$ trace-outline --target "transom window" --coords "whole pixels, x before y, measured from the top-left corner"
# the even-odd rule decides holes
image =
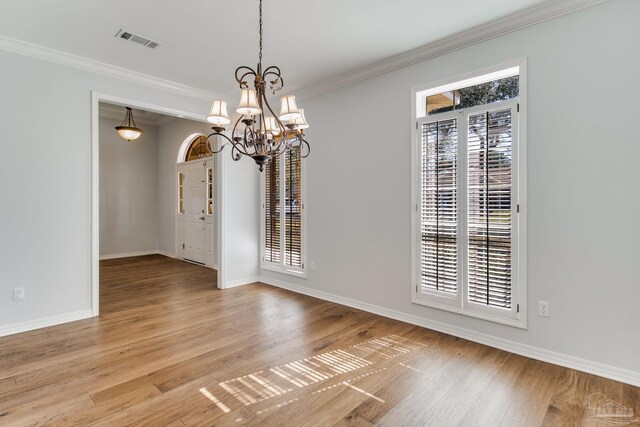
[[[416,102],[423,110],[416,124],[417,134],[414,157],[416,174],[415,257],[416,278],[412,300],[418,303],[522,327],[527,325],[522,309],[524,280],[520,275],[520,267],[524,254],[524,239],[521,232],[521,218],[524,214],[521,201],[525,189],[521,188],[520,175],[524,169],[520,155],[524,142],[520,135],[521,83],[520,67],[514,67],[416,92]]]
[[[209,157],[212,157],[213,153],[209,148],[206,143],[206,136],[202,135],[195,138],[188,148],[187,153],[185,157],[185,162],[201,159]]]

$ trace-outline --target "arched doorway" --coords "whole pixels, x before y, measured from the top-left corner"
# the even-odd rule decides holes
[[[176,253],[178,258],[216,268],[216,239],[215,232],[217,220],[216,198],[217,186],[215,163],[213,155],[206,143],[206,135],[199,133],[188,135],[182,144],[178,153],[176,172]]]

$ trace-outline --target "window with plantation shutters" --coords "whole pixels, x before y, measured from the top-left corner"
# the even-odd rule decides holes
[[[421,155],[421,287],[431,291],[455,294],[458,290],[457,197],[457,163],[458,137],[457,120],[455,119],[425,123],[422,130]]]
[[[281,156],[272,160],[265,168],[263,203],[264,208],[263,249],[263,267],[281,270],[285,272],[302,273],[304,268],[303,253],[303,223],[304,213],[302,171],[302,161],[299,151],[287,151]]]
[[[468,222],[467,226],[468,242],[468,297],[469,301],[489,306],[510,309],[512,305],[511,284],[511,194],[512,125],[511,108],[489,111],[469,115],[468,136]]]
[[[280,162],[280,158],[275,158],[265,166],[265,186],[264,219],[265,217],[264,231],[265,238],[264,245],[264,261],[274,263],[280,263],[281,247],[281,236],[280,199],[280,170],[279,166]]]
[[[302,268],[302,200],[301,163],[300,150],[288,151],[284,154],[285,162],[285,169],[284,173],[285,181],[285,217],[284,262],[285,266],[289,266]]]
[[[416,125],[417,139],[414,161],[416,174],[415,237],[415,272],[414,302],[455,312],[525,328],[527,319],[522,316],[526,284],[521,266],[526,246],[520,220],[524,214],[520,200],[526,192],[520,186],[522,171],[526,168],[521,159],[522,143],[519,132],[522,97],[519,89],[522,83],[518,67],[492,74],[493,80],[484,76],[462,82],[460,87],[453,83],[415,93],[418,103],[425,101],[423,112]]]

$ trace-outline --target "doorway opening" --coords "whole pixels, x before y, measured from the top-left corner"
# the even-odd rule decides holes
[[[101,290],[101,269],[103,265],[110,268],[110,278],[115,277],[123,282],[114,284],[112,279],[105,281],[104,287],[118,286],[122,290],[129,289],[125,280],[138,278],[135,271],[129,271],[132,267],[148,268],[158,273],[158,278],[164,277],[180,263],[187,261],[197,264],[189,268],[205,269],[195,274],[214,287],[222,282],[221,253],[215,249],[222,243],[220,206],[222,190],[219,186],[223,162],[206,151],[202,137],[207,126],[205,117],[160,106],[93,92],[92,97],[92,310],[94,316],[100,315],[102,291],[104,298],[111,293]],[[114,128],[120,125],[126,113],[126,107],[130,107],[138,127],[144,131],[138,139],[129,141],[120,137]],[[121,269],[114,276],[113,270]],[[179,222],[184,224],[179,230]]]

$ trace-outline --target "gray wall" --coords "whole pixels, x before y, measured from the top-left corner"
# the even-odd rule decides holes
[[[100,162],[100,256],[157,250],[159,232],[157,203],[159,188],[157,179],[159,172],[157,160],[158,154],[158,133],[156,127],[148,125],[139,125],[144,131],[138,139],[129,143],[120,138],[113,128],[122,122],[101,117],[99,122]]]
[[[0,67],[2,74],[0,81],[0,158],[2,162],[0,169],[0,207],[2,214],[0,221],[0,299],[0,335],[62,322],[91,315],[92,297],[92,254],[91,92],[95,91],[203,116],[208,112],[209,102],[152,87],[0,50]],[[251,216],[251,230],[257,228],[258,201],[256,196],[258,184],[255,170],[234,169],[233,180],[225,180],[228,194],[238,194],[242,204],[228,203],[222,216]],[[240,264],[221,265],[221,270],[229,277],[256,277],[258,269],[257,256]],[[14,303],[11,290],[15,287],[26,287],[26,300]],[[234,253],[236,245],[225,246],[227,259],[238,259],[247,252]],[[247,231],[229,228],[224,231],[229,236]],[[256,231],[249,246],[258,247],[258,235]],[[242,208],[243,212],[233,212],[234,208]],[[231,222],[226,227],[233,227],[237,223]]]
[[[187,138],[195,133],[206,133],[210,126],[206,123],[184,119],[175,119],[159,126],[139,125],[144,131],[138,142],[128,143],[119,138],[113,128],[121,123],[114,120],[100,118],[100,256],[142,251],[158,251],[175,256],[176,188],[176,170],[177,158],[180,147]],[[253,200],[253,193],[242,196]],[[217,253],[217,244],[214,242],[214,253]],[[220,181],[216,175],[216,184]]]
[[[308,161],[308,258],[318,265],[305,281],[263,270],[260,275],[503,339],[640,373],[640,353],[638,305],[640,298],[640,167],[640,145],[637,134],[640,63],[638,52],[640,3],[634,0],[614,0],[303,101],[311,127],[308,133],[313,149]],[[520,57],[528,57],[528,293],[529,329],[522,330],[411,303],[411,105],[410,88],[481,69]],[[551,302],[551,318],[537,317],[538,299]],[[362,121],[354,127],[354,116]]]

